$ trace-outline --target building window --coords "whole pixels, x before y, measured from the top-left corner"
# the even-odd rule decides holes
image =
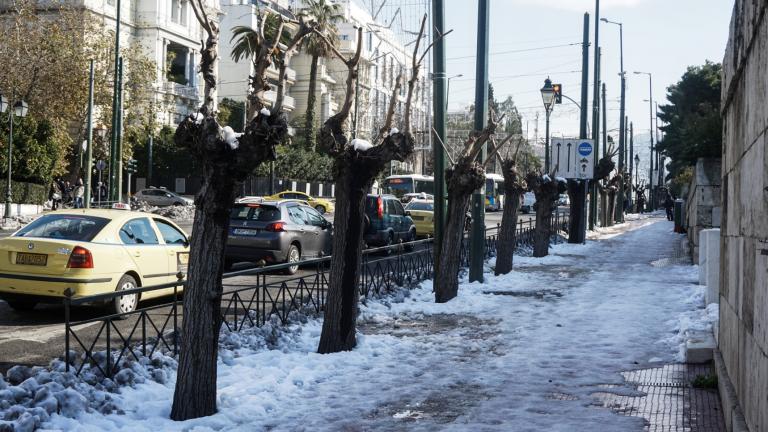
[[[188,74],[189,69],[188,67],[190,52],[189,48],[175,43],[169,43],[167,47],[166,56],[166,79],[169,81],[184,85],[189,85],[190,81]]]
[[[171,0],[171,22],[182,25],[186,25],[186,21],[188,2],[187,0]]]

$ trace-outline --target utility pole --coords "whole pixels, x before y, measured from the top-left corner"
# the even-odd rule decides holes
[[[152,185],[153,163],[153,136],[154,135],[150,134],[148,142],[148,152],[147,175],[147,187],[150,187]]]
[[[605,157],[608,151],[607,132],[607,118],[606,85],[604,82],[601,84],[602,96],[602,151],[602,156]]]
[[[447,142],[446,125],[446,70],[445,39],[441,37],[445,31],[445,11],[444,0],[432,0],[432,39],[434,43],[432,52],[433,66],[433,111],[434,125],[431,133],[435,133],[433,149],[434,183],[434,225],[435,237],[434,246],[435,268],[440,266],[440,253],[444,232],[446,212],[445,157],[443,146],[438,144]]]
[[[117,0],[116,7],[115,47],[114,48],[114,70],[112,116],[112,133],[110,147],[110,151],[109,174],[108,178],[109,186],[109,193],[108,200],[113,201],[117,195],[115,192],[115,185],[117,181],[117,162],[118,158],[117,153],[118,138],[119,132],[118,127],[118,119],[119,103],[118,99],[119,75],[120,51],[121,0]]]
[[[474,129],[481,132],[487,125],[488,117],[488,57],[489,35],[489,0],[478,0],[478,18],[476,72],[475,112]],[[485,181],[482,187],[473,193],[471,205],[472,215],[472,222],[470,240],[470,259],[469,278],[470,282],[483,281],[483,269],[485,238]],[[480,161],[485,161],[487,153],[487,144],[484,144],[479,156]]]
[[[116,192],[114,200],[119,202],[122,201],[122,192],[123,164],[122,149],[123,113],[123,60],[120,56],[119,61],[118,92],[118,107],[116,143],[116,157],[117,161],[116,170],[116,181],[115,190]]]
[[[93,114],[94,92],[94,60],[90,60],[88,108],[87,129],[87,153],[85,171],[84,194],[85,202],[84,204],[85,208],[90,208],[91,198],[91,187],[92,165],[93,167],[92,158],[93,132]]]
[[[568,188],[572,188],[572,182],[575,189],[571,195],[573,200],[570,209],[570,225],[568,243],[584,243],[586,234],[586,214],[587,216],[586,201],[589,180],[571,180]],[[589,14],[585,12],[583,21],[582,65],[580,116],[580,126],[579,139],[588,139],[588,107],[589,55]]]
[[[595,23],[594,46],[594,74],[593,97],[592,130],[592,136],[595,146],[595,168],[597,168],[598,157],[599,153],[599,121],[600,97],[599,93],[600,85],[600,59],[599,36],[600,10],[600,0],[595,0]],[[596,181],[593,179],[591,191],[590,206],[589,229],[592,230],[595,228],[597,216],[597,188]]]

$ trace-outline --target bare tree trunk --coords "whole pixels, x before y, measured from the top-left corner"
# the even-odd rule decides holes
[[[310,70],[308,95],[307,102],[307,108],[305,116],[305,129],[304,133],[305,139],[305,146],[310,150],[315,151],[316,145],[315,112],[318,65],[319,57],[313,54],[312,58]]]
[[[565,191],[566,185],[551,179],[547,176],[541,176],[536,173],[530,173],[527,177],[527,182],[529,187],[534,193],[536,197],[536,202],[533,207],[536,212],[536,223],[534,231],[534,246],[533,257],[543,257],[548,255],[548,251],[551,234],[551,224],[552,212],[561,192]]]
[[[518,219],[518,213],[520,205],[520,198],[523,193],[525,188],[524,183],[516,169],[514,159],[504,159],[501,164],[504,178],[505,194],[506,195],[501,224],[497,240],[497,250],[495,272],[496,275],[509,273],[513,267],[513,257],[516,246],[516,234]]]
[[[278,108],[274,113],[258,115],[246,125],[246,133],[239,135],[224,131],[216,119],[217,51],[219,31],[217,23],[208,18],[204,0],[190,0],[191,5],[198,21],[208,35],[202,50],[200,66],[205,84],[205,98],[199,112],[190,115],[178,125],[174,138],[176,144],[187,149],[193,158],[197,159],[203,167],[202,187],[195,199],[196,210],[190,251],[189,268],[184,296],[184,318],[182,322],[182,338],[177,379],[170,418],[180,421],[216,414],[217,353],[221,319],[220,311],[222,290],[221,278],[224,267],[224,257],[230,213],[238,185],[264,161],[275,159],[275,146],[284,140],[287,134],[287,120]],[[291,51],[308,30],[303,26],[286,51]],[[269,52],[284,64],[285,53]],[[283,26],[277,36],[278,41]]]
[[[434,285],[435,299],[437,303],[444,303],[456,297],[458,290],[458,275],[460,264],[460,253],[469,199],[472,193],[483,185],[485,181],[485,171],[482,165],[475,161],[476,154],[472,152],[461,157],[452,169],[446,170],[446,176],[448,199],[447,219],[443,236],[443,242],[441,247],[440,260],[436,265],[436,271]]]
[[[574,180],[568,180],[568,193],[570,202],[569,235],[568,243],[580,243],[584,242],[584,226],[586,222],[584,209],[586,192],[586,188],[582,181]]]

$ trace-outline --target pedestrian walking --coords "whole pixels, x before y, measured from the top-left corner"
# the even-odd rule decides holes
[[[667,192],[666,197],[663,204],[666,211],[666,215],[669,222],[674,220],[673,208],[674,210],[674,200],[672,196],[669,192]]]
[[[83,202],[84,196],[84,192],[85,192],[83,183],[82,179],[78,179],[74,188],[74,208],[83,208],[84,206]]]
[[[52,210],[57,210],[61,202],[62,197],[62,193],[60,181],[58,178],[53,181],[51,186],[50,197],[52,204]]]

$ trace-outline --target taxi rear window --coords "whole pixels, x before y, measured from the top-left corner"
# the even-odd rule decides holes
[[[109,221],[109,219],[98,217],[79,215],[45,215],[35,220],[19,231],[13,236],[18,237],[26,237],[47,238],[80,241],[91,241],[103,228]]]

